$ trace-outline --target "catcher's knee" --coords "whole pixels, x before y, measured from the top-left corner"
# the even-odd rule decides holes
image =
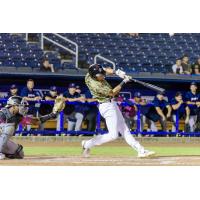
[[[18,144],[18,148],[16,150],[13,154],[5,154],[6,157],[10,159],[23,159],[24,158],[24,154],[23,147],[22,145]]]

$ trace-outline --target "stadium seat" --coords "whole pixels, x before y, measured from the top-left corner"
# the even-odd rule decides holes
[[[153,33],[147,33],[139,34],[139,37],[130,36],[129,34],[120,34],[110,33],[106,34],[100,33],[62,33],[63,36],[70,39],[79,45],[79,60],[80,68],[82,65],[87,66],[93,63],[95,55],[99,54],[115,62],[117,66],[129,71],[136,72],[145,72],[149,70],[149,72],[156,72],[161,71],[164,73],[171,72],[171,66],[175,63],[176,59],[180,57],[184,54],[188,54],[192,63],[200,56],[200,34],[176,34],[170,38],[169,34]],[[46,53],[35,43],[28,43],[21,35],[11,34],[2,34],[0,36],[0,67],[6,66],[9,67],[16,67],[20,70],[23,67],[39,68],[41,60],[44,56],[49,58],[50,62],[57,68],[72,69],[76,66],[70,62],[64,62],[62,64],[57,52],[61,53],[65,50],[46,41],[50,48],[56,49],[54,51]],[[65,46],[67,41],[64,41],[52,34],[47,34],[47,35]],[[68,44],[69,49],[74,49],[74,45]],[[100,62],[105,64],[105,62]]]

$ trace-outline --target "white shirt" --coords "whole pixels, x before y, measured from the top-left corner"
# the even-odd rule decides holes
[[[180,69],[180,74],[184,73],[183,72],[183,70],[182,66],[177,66],[175,63],[172,67],[173,73],[176,73],[177,75],[177,69]]]

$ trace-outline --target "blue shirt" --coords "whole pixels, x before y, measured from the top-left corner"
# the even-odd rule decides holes
[[[12,95],[9,91],[7,98],[9,98],[13,96],[19,96],[18,92],[16,95]]]
[[[159,107],[162,111],[163,110],[170,104],[165,100],[159,100],[156,96],[153,101],[154,102],[152,102],[155,107]]]
[[[128,100],[124,101],[128,104],[127,105],[131,106],[135,106],[134,105],[139,109],[141,114],[144,115],[145,115],[149,112],[150,106],[148,105],[141,105],[140,103],[136,103],[133,99],[133,101]]]
[[[185,98],[186,101],[196,102],[200,101],[200,94],[196,93],[197,94],[194,94],[190,91],[186,93]],[[190,115],[196,115],[198,111],[198,109],[197,105],[188,105],[190,109],[191,113],[190,111]]]
[[[85,93],[85,98],[89,99],[92,98],[93,98],[91,93],[88,89]]]
[[[23,97],[36,98],[34,97],[39,96],[41,95],[37,92],[32,90],[30,90],[26,87],[24,87],[21,92],[21,96]],[[35,102],[33,102],[29,101],[29,110],[28,114],[35,114],[36,112],[35,106]]]
[[[71,112],[74,111],[81,113],[84,113],[85,111],[84,104],[79,103],[74,105],[69,105],[66,107],[70,108]],[[71,99],[76,98],[78,98],[82,96],[78,93],[76,91],[73,95],[68,92],[70,91],[67,91],[63,93],[63,96],[67,98],[73,98]]]
[[[97,106],[98,102],[96,102],[96,105],[94,101],[92,105],[90,104],[85,104],[84,106],[85,112],[97,112],[98,108],[97,110]],[[88,99],[92,99],[93,97],[90,91],[91,90],[87,90],[84,94],[85,94],[85,98]]]
[[[45,93],[44,98],[45,100],[45,97],[49,97],[53,99],[56,99],[57,95],[56,96],[52,96],[50,92],[49,91]]]
[[[180,116],[178,117],[180,118],[184,115],[186,114],[186,107],[188,107],[186,103],[182,103],[178,109],[176,110],[175,111],[172,107],[172,114]],[[174,97],[171,102],[171,105],[175,105],[179,103],[178,102]]]
[[[27,87],[24,87],[21,92],[21,96],[23,97],[36,98],[34,97],[39,96],[41,95],[37,92],[33,90],[29,90]]]
[[[67,98],[79,98],[80,96],[80,94],[76,92],[72,95],[72,94],[69,93],[69,91],[67,91],[63,93],[63,96]]]

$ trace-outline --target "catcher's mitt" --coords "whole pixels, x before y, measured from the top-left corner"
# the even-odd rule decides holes
[[[65,107],[65,98],[62,96],[58,96],[55,100],[54,106],[53,109],[53,113],[58,113],[62,111]]]

